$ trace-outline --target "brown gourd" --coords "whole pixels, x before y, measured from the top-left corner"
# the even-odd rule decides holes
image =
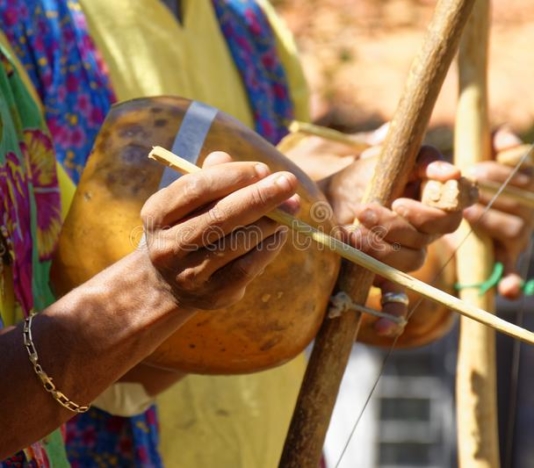
[[[295,234],[291,236],[278,257],[248,288],[244,298],[237,304],[227,309],[198,313],[156,350],[147,360],[149,364],[184,372],[223,374],[252,372],[279,365],[298,355],[313,339],[323,318],[338,272],[340,260],[337,255]],[[164,167],[146,157],[154,145],[159,145],[170,149],[191,101],[175,97],[155,97],[128,101],[113,107],[103,125],[83,173],[62,231],[52,270],[52,281],[56,294],[64,294],[137,248],[142,234],[142,227],[139,214],[143,204],[158,188]],[[288,170],[297,175],[300,183],[301,210],[299,217],[308,223],[329,232],[333,227],[328,218],[319,223],[311,216],[313,203],[326,201],[312,181],[273,146],[236,120],[222,112],[218,112],[201,149],[199,163],[213,150],[227,151],[235,160],[255,160],[267,163],[272,171]]]

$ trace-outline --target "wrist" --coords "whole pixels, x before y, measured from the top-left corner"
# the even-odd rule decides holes
[[[194,314],[194,310],[178,307],[175,300],[148,261],[144,252],[136,251],[70,292],[44,311],[34,324],[34,336],[41,360],[48,373],[55,378],[58,386],[68,395],[78,395],[78,401],[90,401],[127,371],[150,354],[169,336]],[[81,388],[87,388],[83,395],[79,394]]]
[[[151,351],[148,342],[154,342],[156,346],[196,312],[192,309],[180,306],[172,293],[171,288],[159,275],[147,258],[146,251],[137,250],[132,253],[70,293],[64,298],[70,303],[75,303],[74,309],[81,310],[76,317],[84,323],[83,330],[78,330],[78,334],[86,335],[92,340],[94,334],[100,335],[104,324],[107,329],[104,337],[99,338],[101,345],[107,348],[113,347],[122,342],[142,340],[146,345],[148,354]]]

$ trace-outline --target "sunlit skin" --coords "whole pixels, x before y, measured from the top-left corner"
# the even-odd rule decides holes
[[[438,152],[424,147],[413,175],[412,183],[406,187],[405,196],[394,201],[390,210],[359,204],[374,170],[376,158],[387,129],[387,125],[365,136],[372,147],[360,154],[353,154],[345,144],[327,142],[319,137],[310,137],[287,155],[316,179],[329,199],[339,223],[345,225],[351,224],[356,219],[361,223],[356,244],[361,244],[362,233],[374,226],[387,226],[383,253],[388,251],[389,240],[389,255],[374,254],[382,260],[406,271],[413,271],[424,261],[426,249],[430,243],[441,237],[441,248],[448,249],[450,258],[454,257],[457,241],[453,233],[460,220],[459,214],[448,215],[423,206],[417,200],[420,182],[425,179],[444,181],[458,178],[461,172],[455,167],[443,161]],[[504,264],[505,272],[498,286],[498,292],[511,300],[520,297],[522,281],[517,270],[517,258],[528,246],[533,226],[534,210],[520,206],[517,202],[504,199],[498,200],[484,216],[480,217],[491,197],[482,190],[479,202],[463,211],[463,217],[471,223],[473,228],[480,230],[493,239],[496,259]],[[500,183],[505,181],[513,169],[498,163],[491,161],[477,164],[466,171],[465,175],[475,180],[487,180]],[[493,140],[495,155],[500,151],[519,145],[521,141],[510,131],[503,129],[495,132]],[[511,180],[511,186],[532,191],[534,187],[534,178],[530,169],[524,169]],[[394,335],[403,331],[395,324],[385,319],[381,319],[376,322],[375,328],[378,335]],[[396,315],[405,315],[408,309],[400,304],[386,304],[383,310]],[[377,278],[375,284],[381,288],[383,293],[402,290]],[[391,252],[391,235],[400,236],[402,249]],[[321,178],[321,173],[327,174],[327,178]],[[302,150],[308,151],[307,158]]]
[[[286,229],[263,218],[264,214],[281,205],[292,212],[298,209],[298,199],[294,197],[297,184],[296,178],[290,173],[269,174],[267,167],[254,162],[219,164],[222,155],[216,154],[205,163],[206,170],[180,179],[148,200],[142,211],[148,241],[145,247],[139,249],[63,297],[34,318],[32,332],[40,363],[59,389],[71,399],[81,405],[89,403],[106,388],[147,356],[199,309],[214,309],[229,305],[241,298],[248,283],[263,271],[265,267],[279,252],[287,237]],[[0,411],[3,427],[9,427],[0,440],[0,460],[48,434],[73,415],[57,403],[43,388],[33,370],[22,342],[22,324],[0,330],[0,353],[7,358],[0,361],[0,374],[11,376],[0,388]],[[234,228],[256,224],[255,244],[243,242],[246,248],[230,249],[216,237],[210,239],[213,245],[207,246],[201,234],[216,227],[221,236],[230,235]],[[263,242],[269,242],[270,249],[260,248]],[[187,239],[187,250],[180,242]]]

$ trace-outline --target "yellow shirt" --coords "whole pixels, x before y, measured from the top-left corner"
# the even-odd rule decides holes
[[[140,97],[169,94],[202,101],[232,115],[252,128],[252,119],[247,98],[238,70],[234,64],[209,0],[182,0],[183,26],[178,23],[160,0],[80,0],[88,22],[89,31],[108,66],[113,87],[120,101]],[[296,53],[295,45],[287,28],[276,16],[272,7],[266,0],[257,0],[269,17],[277,39],[277,49],[287,75],[297,119],[309,120],[308,91]]]
[[[111,80],[119,100],[156,95],[173,94],[205,102],[230,114],[252,127],[252,120],[246,94],[219,27],[210,0],[182,0],[183,26],[178,24],[160,0],[80,0],[88,22],[89,31],[109,68]],[[275,370],[244,376],[189,376],[158,399],[161,428],[162,454],[167,467],[204,468],[220,467],[237,468],[268,468],[277,466],[279,457],[304,370],[303,356]],[[308,120],[308,94],[291,36],[266,0],[257,0],[267,14],[276,34],[278,52],[287,73],[298,120]]]

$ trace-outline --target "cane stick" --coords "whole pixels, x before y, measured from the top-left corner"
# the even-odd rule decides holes
[[[493,330],[468,320],[461,319],[456,383],[458,456],[460,468],[495,468],[500,466],[497,415],[495,334]],[[461,41],[459,56],[459,70],[460,90],[455,129],[455,162],[461,169],[477,162],[491,159],[491,141],[487,105],[487,73],[490,5],[488,0],[477,0]],[[465,240],[459,249],[457,257],[457,274],[459,284],[482,283],[490,277],[494,262],[492,241],[488,236],[470,232],[469,225],[465,220],[460,229],[460,237]],[[478,289],[469,288],[460,290],[460,299],[495,314],[495,299],[493,289],[481,295]]]
[[[346,145],[352,148],[356,151],[362,152],[372,146],[364,139],[363,135],[348,135],[339,131],[322,126],[298,121],[293,121],[289,127],[290,132],[295,133],[301,133],[307,135],[319,137],[328,140]]]
[[[371,190],[364,200],[388,204],[401,193],[410,171],[413,167],[434,105],[459,43],[461,34],[475,0],[441,0],[437,5],[423,47],[413,63],[403,95],[393,119],[372,181]],[[280,465],[284,468],[315,468],[319,465],[324,441],[337,395],[349,356],[361,322],[361,314],[351,309],[337,318],[326,318],[317,336],[301,389],[282,455]],[[355,303],[364,305],[374,275],[351,264],[345,264],[337,286],[338,290],[347,292]]]

